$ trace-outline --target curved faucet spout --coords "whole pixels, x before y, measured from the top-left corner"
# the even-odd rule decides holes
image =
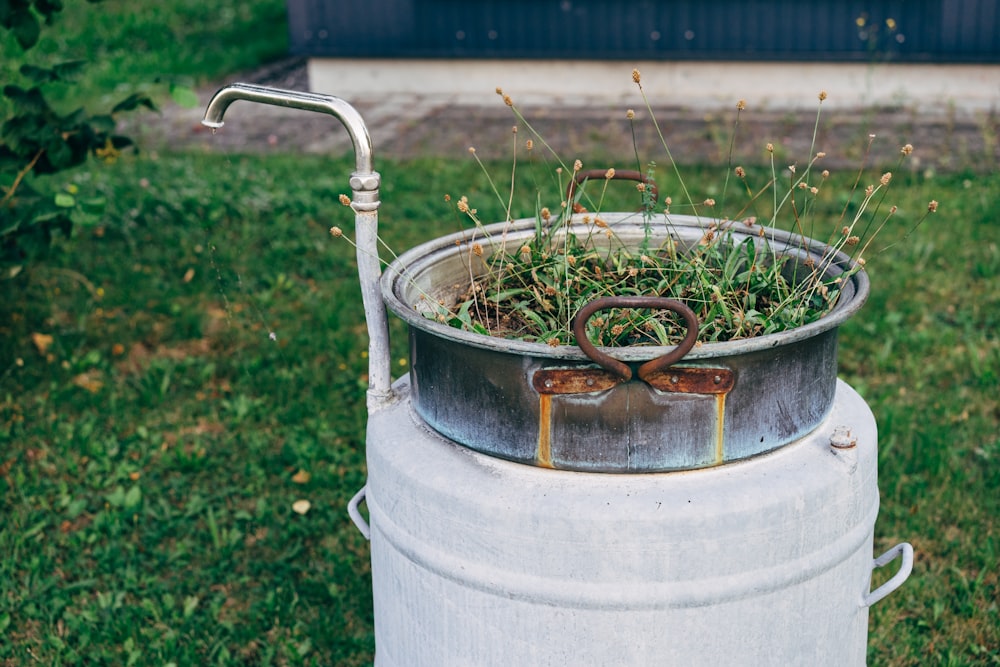
[[[360,114],[346,101],[330,95],[284,90],[243,83],[236,83],[225,87],[216,92],[206,108],[202,124],[213,129],[221,128],[224,124],[223,119],[227,109],[233,102],[241,100],[283,107],[326,113],[334,116],[342,123],[352,139],[356,158],[356,169],[359,175],[369,174],[373,172],[373,155],[371,139]]]
[[[240,100],[330,114],[338,119],[350,134],[355,149],[356,169],[349,180],[353,195],[350,205],[355,213],[355,226],[358,269],[369,339],[369,375],[368,404],[369,414],[386,405],[392,400],[389,345],[386,313],[381,297],[379,282],[381,274],[377,237],[380,177],[373,169],[373,154],[370,136],[360,114],[347,102],[334,96],[269,88],[250,84],[236,83],[220,89],[213,97],[206,109],[202,123],[214,129],[222,127],[224,114],[232,103]]]

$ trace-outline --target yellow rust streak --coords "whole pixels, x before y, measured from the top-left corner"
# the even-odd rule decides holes
[[[551,450],[551,395],[545,394],[540,394],[539,430],[538,445],[536,456],[538,465],[542,467],[553,468]]]
[[[725,405],[726,393],[720,393],[716,395],[717,418],[716,435],[716,458],[715,463],[720,465],[723,461],[724,455],[724,435],[725,413]]]

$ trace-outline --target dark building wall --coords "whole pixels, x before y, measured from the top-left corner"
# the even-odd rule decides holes
[[[293,54],[335,57],[647,59],[760,60],[946,62],[1000,62],[1000,13],[995,0],[629,0],[287,0]]]

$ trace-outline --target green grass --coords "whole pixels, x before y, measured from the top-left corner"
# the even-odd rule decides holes
[[[270,157],[166,155],[123,160],[112,168],[76,175],[78,184],[106,195],[114,207],[101,225],[85,228],[25,280],[6,285],[0,366],[0,477],[5,488],[0,543],[0,663],[22,664],[34,656],[44,664],[366,664],[372,657],[373,637],[367,545],[346,518],[345,503],[364,482],[365,337],[352,249],[326,232],[333,223],[351,233],[352,215],[337,202],[352,162],[300,156]],[[840,374],[863,392],[879,420],[882,509],[876,529],[877,550],[908,539],[918,555],[912,579],[871,611],[871,665],[994,665],[1000,645],[997,568],[1000,450],[997,401],[1000,251],[992,221],[993,202],[1000,198],[1000,176],[940,175],[928,180],[914,176],[894,184],[899,201],[941,200],[941,211],[904,243],[870,260],[874,290],[869,305],[843,328]],[[485,187],[468,161],[380,163],[384,179],[382,226],[390,246],[400,249],[458,228],[441,197],[457,181],[478,183],[465,192],[486,202]],[[404,332],[393,325],[397,371],[406,371]],[[305,516],[291,509],[302,498],[313,505]],[[305,187],[302,171],[316,175]]]
[[[43,27],[39,44],[29,52],[28,61],[36,65],[46,65],[78,59],[86,60],[89,64],[72,86],[53,86],[49,93],[53,101],[69,111],[80,104],[92,109],[107,108],[132,93],[143,92],[162,102],[172,86],[194,86],[286,55],[288,48],[286,7],[283,0],[234,0],[149,2],[138,5],[128,0],[104,0],[96,4],[82,0],[66,0],[64,10],[58,14],[51,26]],[[11,35],[0,31],[0,72],[5,82],[17,79],[16,71],[23,54]]]

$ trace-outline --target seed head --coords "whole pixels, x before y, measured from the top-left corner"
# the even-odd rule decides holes
[[[614,168],[610,168],[606,171],[605,175],[605,179],[609,180],[613,179],[615,175],[615,170]]]
[[[513,106],[513,102],[509,95],[503,95],[502,97],[504,102],[507,106],[511,107]]]
[[[664,203],[668,208],[672,203],[672,198],[668,196],[664,199]]]
[[[848,226],[844,226],[841,231],[844,236],[848,236],[850,232],[850,228]]]
[[[899,208],[895,205],[894,205],[890,207],[889,214],[891,215],[896,213],[898,209]]]
[[[601,218],[600,217],[596,217],[594,221],[595,226],[599,227],[600,228],[607,228],[608,226],[606,222]]]
[[[868,198],[869,197],[873,194],[874,190],[874,186],[873,185],[869,185],[866,187],[865,194]]]
[[[478,243],[474,243],[471,248],[473,254],[474,254],[478,257],[483,257],[483,249],[482,245]]]
[[[796,172],[796,167],[793,163],[792,165],[789,165],[788,170],[793,174],[797,173]]]
[[[635,113],[633,109],[628,109],[626,113],[626,118],[632,121],[635,117]]]
[[[737,166],[734,171],[735,171],[735,175],[740,178],[744,178],[746,174],[745,173],[745,169],[741,166]]]
[[[827,99],[827,93],[824,89],[818,94],[818,98],[820,102],[821,102]]]
[[[821,173],[822,178],[824,179],[828,178],[830,174],[829,170],[823,170]]]
[[[846,240],[847,245],[852,246],[854,246],[858,244],[860,240],[859,236],[853,235],[854,236],[849,236]]]
[[[738,111],[742,111],[746,109],[746,102],[744,99],[740,99],[737,103],[736,107]]]
[[[339,201],[342,205],[346,206],[350,206],[351,202],[351,198],[344,194],[340,194],[339,197]]]
[[[892,176],[891,172],[886,172],[880,177],[880,182],[882,186],[887,186],[891,180]]]
[[[798,188],[804,190],[808,188],[808,184],[806,182],[802,181],[798,183]]]
[[[938,208],[938,202],[935,200],[931,200],[928,205],[927,210],[932,213],[936,212]]]
[[[712,198],[707,198],[703,202],[705,206],[711,207],[715,207],[716,201]]]
[[[547,341],[547,344],[551,347],[555,348],[560,346],[560,340],[557,338],[552,338]]]
[[[632,74],[632,79],[634,83],[639,84],[641,81],[641,75],[638,69],[633,69]]]
[[[447,194],[447,192],[444,196],[444,201],[446,202],[450,202],[451,200],[450,194]]]
[[[495,90],[497,95],[502,96],[503,96],[503,89],[500,87],[496,87],[496,89]]]
[[[457,207],[459,211],[464,213],[468,213],[470,209],[468,204],[468,200],[466,196],[462,196],[458,203],[457,202]]]
[[[551,211],[547,207],[543,207],[540,211],[540,215],[543,220],[547,222],[551,219]]]
[[[773,153],[774,149],[773,143],[768,142],[766,145],[766,151],[769,153]]]
[[[513,125],[511,130],[513,134],[517,134],[518,130],[518,129],[517,125]]]
[[[624,331],[624,326],[620,324],[616,324],[611,327],[611,333],[613,336],[617,336],[621,335]]]
[[[819,159],[826,157],[826,153],[821,151],[816,153],[816,158]]]
[[[909,155],[913,153],[913,148],[912,144],[905,144],[900,150],[901,154],[905,155]]]
[[[526,149],[530,151],[531,150],[533,149],[533,141],[532,139],[528,139],[525,143]]]
[[[641,182],[637,183],[636,187],[637,191],[641,193],[646,191],[646,184]]]
[[[475,154],[476,152],[476,148],[472,146],[471,145],[468,149],[468,152],[471,154]]]
[[[810,188],[810,193],[814,195],[818,194],[819,189],[817,189],[819,188],[814,186]]]
[[[329,231],[331,235],[335,238],[339,238],[343,236],[343,232],[341,228],[337,226],[332,226]]]
[[[574,172],[578,172],[583,169],[582,168],[582,161],[578,159],[574,161],[573,170]]]

